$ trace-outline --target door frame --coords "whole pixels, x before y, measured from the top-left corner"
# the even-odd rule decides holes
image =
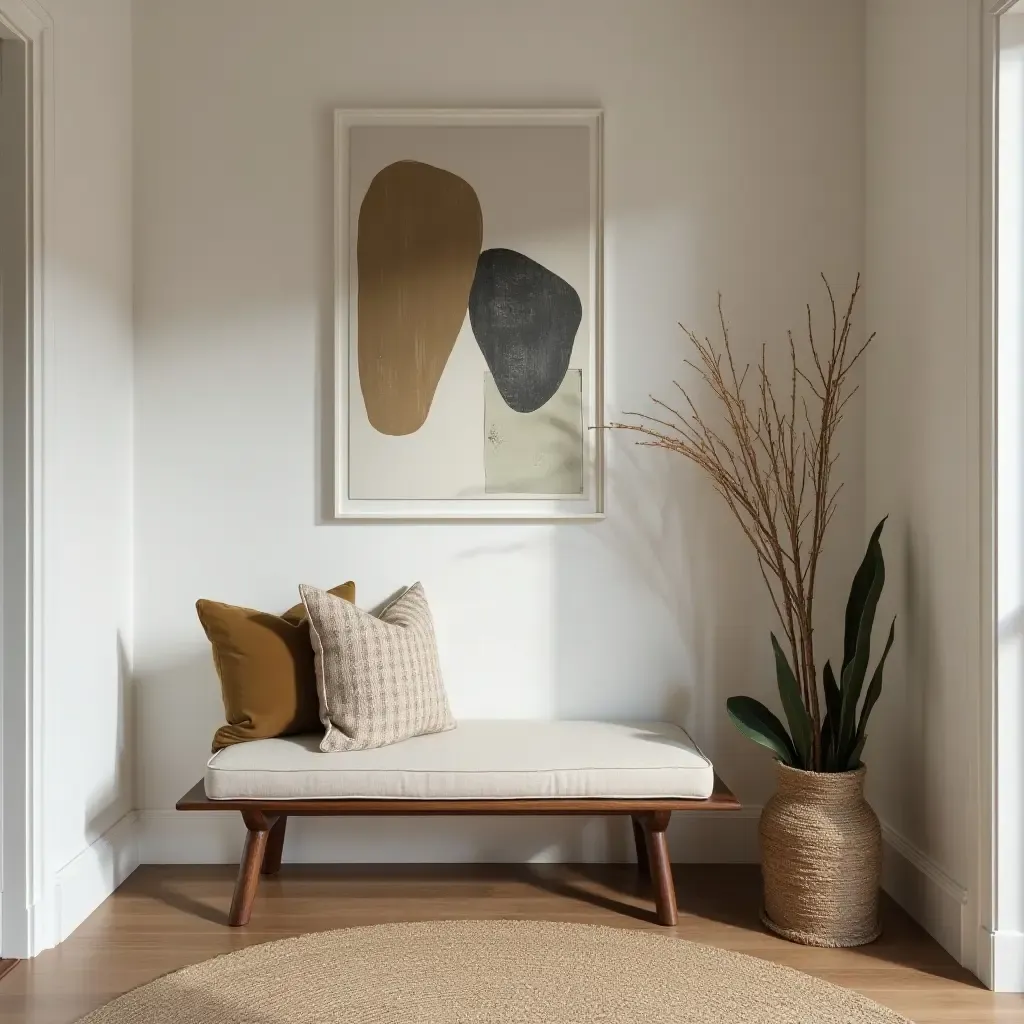
[[[18,446],[19,463],[10,475],[22,489],[17,503],[25,512],[14,526],[24,554],[23,573],[15,592],[22,600],[4,600],[5,671],[0,675],[3,738],[0,813],[2,820],[3,914],[0,923],[0,957],[27,958],[52,945],[53,915],[45,878],[44,842],[43,619],[42,613],[44,480],[43,463],[45,372],[53,339],[50,258],[53,234],[54,117],[53,24],[49,15],[32,0],[0,0],[0,23],[26,47],[28,138],[27,152],[28,226],[25,257],[28,274],[28,331],[25,339],[23,405],[16,413],[25,430]]]
[[[974,409],[969,421],[975,432],[971,447],[977,454],[977,476],[970,491],[979,498],[972,508],[977,529],[969,530],[970,551],[980,587],[977,619],[972,624],[971,662],[977,669],[977,757],[976,762],[977,836],[974,878],[978,893],[972,917],[975,941],[969,966],[988,987],[1000,991],[1024,992],[1024,935],[1000,928],[999,891],[1001,873],[1020,870],[1020,864],[999,864],[1000,815],[999,794],[1001,755],[998,736],[1001,685],[998,672],[998,430],[998,372],[999,118],[1000,28],[1001,18],[1020,0],[983,0],[976,51],[979,55],[979,95],[970,108],[978,115],[980,151],[980,180],[974,194],[978,215],[979,269],[976,286],[979,338],[976,385],[970,388]]]

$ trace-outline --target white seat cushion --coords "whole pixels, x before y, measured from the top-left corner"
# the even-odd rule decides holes
[[[417,737],[376,749],[324,753],[319,750],[320,736],[299,736],[257,740],[229,746],[214,754],[206,766],[205,789],[210,799],[426,799],[611,798],[658,798],[707,799],[713,792],[713,766],[683,730],[671,724],[579,721],[464,720],[452,731]]]

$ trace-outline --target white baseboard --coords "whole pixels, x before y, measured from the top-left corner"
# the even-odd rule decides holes
[[[533,817],[431,818],[417,819],[405,817],[334,818],[296,818],[289,821],[283,859],[293,863],[425,863],[628,862],[634,859],[632,835],[625,819]],[[237,863],[245,831],[238,812],[181,812],[162,810],[137,811],[140,863],[176,864]],[[669,838],[674,862],[757,863],[757,829],[760,807],[730,812],[695,811],[674,816]]]
[[[139,865],[135,812],[130,812],[57,872],[39,900],[29,907],[18,907],[5,900],[3,924],[3,957],[17,959],[29,959],[63,942]]]
[[[1005,930],[990,931],[983,928],[981,940],[987,948],[987,960],[986,965],[991,971],[991,977],[983,977],[982,981],[990,988],[997,992],[1018,993],[1024,992],[1024,932]]]
[[[137,838],[137,817],[134,811],[126,815],[57,873],[54,885],[52,904],[52,927],[49,945],[55,945],[65,940],[89,915],[93,913],[139,865],[139,852]]]
[[[959,962],[963,962],[966,943],[969,939],[965,937],[967,892],[922,851],[893,828],[883,823],[883,889]]]

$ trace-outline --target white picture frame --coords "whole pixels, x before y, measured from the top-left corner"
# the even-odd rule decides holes
[[[604,387],[603,277],[603,112],[596,108],[565,109],[342,109],[335,111],[335,276],[334,517],[346,520],[538,520],[547,521],[603,519],[605,502]],[[358,494],[361,482],[353,488],[353,467],[372,463],[366,453],[352,448],[366,442],[368,419],[359,385],[356,358],[357,269],[354,257],[356,222],[353,183],[353,130],[382,127],[387,129],[462,128],[586,128],[587,168],[586,289],[582,320],[573,345],[573,358],[581,359],[583,482],[581,495],[514,497],[474,493],[472,497]],[[433,444],[439,458],[445,459],[444,445]],[[398,159],[422,159],[414,153]],[[356,132],[356,142],[370,136]],[[426,465],[430,460],[420,458],[416,465]],[[425,138],[419,131],[408,138]],[[485,426],[480,422],[481,445]],[[458,344],[466,344],[460,332]],[[389,465],[386,459],[373,464]]]

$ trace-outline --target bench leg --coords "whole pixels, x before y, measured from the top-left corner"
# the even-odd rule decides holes
[[[638,815],[632,815],[631,819],[637,859],[638,871],[642,879],[650,879],[650,869],[647,844],[642,817]]]
[[[281,814],[269,831],[262,863],[261,873],[266,876],[274,875],[280,870],[287,823],[287,815]]]
[[[263,862],[272,823],[263,812],[255,810],[247,810],[242,812],[247,831],[241,860],[228,918],[229,926],[240,927],[248,924]]]
[[[660,925],[673,926],[678,923],[678,915],[672,871],[666,833],[671,816],[671,812],[658,811],[645,817],[644,823],[650,873],[655,887],[657,919]]]

